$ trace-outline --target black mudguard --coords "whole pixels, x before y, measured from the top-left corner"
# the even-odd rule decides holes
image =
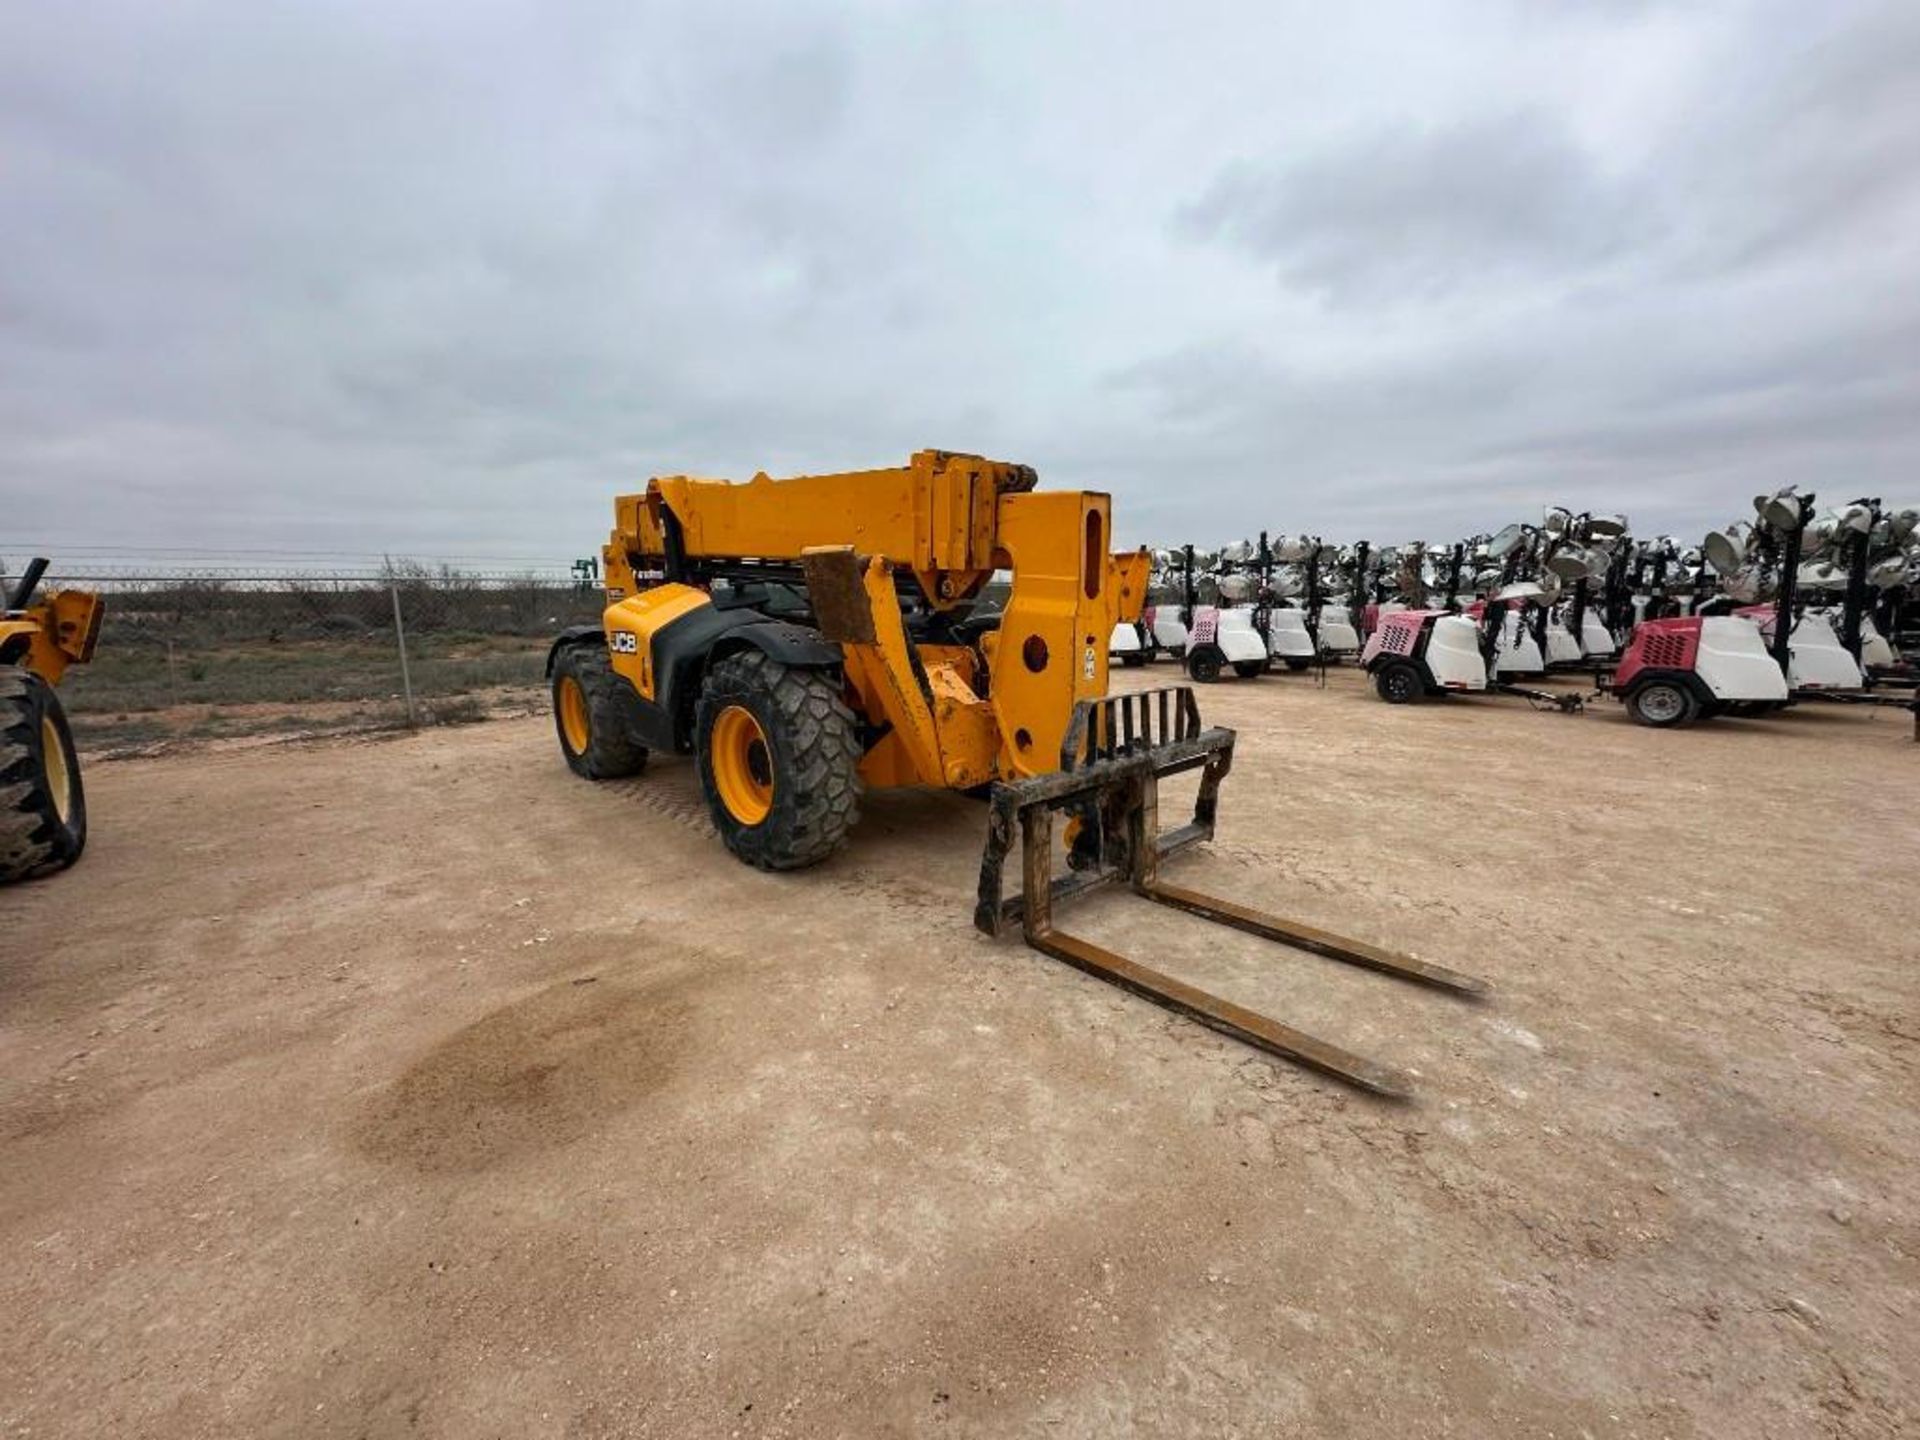
[[[579,625],[566,628],[554,639],[547,654],[544,669],[544,676],[551,681],[559,652],[567,645],[580,642],[605,643],[605,636],[602,627],[595,625]]]
[[[779,662],[794,668],[836,668],[843,662],[840,646],[827,640],[815,629],[785,621],[765,619],[756,619],[729,632],[714,650],[719,654],[750,647],[757,649]]]
[[[673,719],[674,749],[682,753],[692,752],[695,704],[708,666],[716,659],[753,648],[790,667],[816,669],[839,667],[843,658],[839,648],[808,627],[770,619],[755,611],[703,607],[663,627],[652,638],[652,663],[658,707]]]

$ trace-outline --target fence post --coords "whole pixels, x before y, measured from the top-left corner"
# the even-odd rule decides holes
[[[407,723],[410,728],[418,728],[412,691],[402,611],[396,582],[390,582],[390,591],[399,657]]]

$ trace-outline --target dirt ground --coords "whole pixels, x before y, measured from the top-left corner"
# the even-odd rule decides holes
[[[1888,1436],[1920,1434],[1920,998],[1915,898],[1920,760],[1904,715],[1815,709],[1667,734],[1633,727],[1611,706],[1570,718],[1489,699],[1394,710],[1350,673],[1220,684],[1201,693],[1208,719],[1240,731],[1217,843],[1172,868],[1184,882],[1488,976],[1497,993],[1479,1005],[1281,948],[1110,892],[1067,913],[1073,928],[1418,1076],[1415,1102],[1382,1102],[1262,1056],[968,924],[984,812],[957,795],[876,795],[849,851],[814,873],[770,878],[720,852],[686,761],[595,787],[566,772],[543,719],[95,764],[90,852],[74,872],[0,894],[0,1433],[10,1437],[1177,1436]]]

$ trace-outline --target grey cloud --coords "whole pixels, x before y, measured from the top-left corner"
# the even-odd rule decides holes
[[[1920,117],[1920,9],[1899,3],[1864,6],[1858,22],[1808,26],[1783,5],[1757,7],[1755,32],[1711,66],[1684,115],[1634,165],[1616,166],[1577,137],[1566,119],[1536,104],[1417,125],[1402,118],[1310,148],[1286,144],[1277,158],[1231,160],[1174,218],[1177,232],[1232,247],[1275,265],[1286,281],[1343,302],[1382,303],[1457,290],[1489,291],[1546,278],[1568,285],[1642,285],[1677,273],[1718,278],[1845,237],[1885,238],[1913,224]]]
[[[1199,0],[1179,27],[1128,14],[854,4],[826,14],[764,0],[711,8],[601,3],[166,7],[108,0],[0,12],[0,487],[29,539],[571,556],[595,543],[612,493],[660,470],[739,475],[884,463],[931,443],[1035,462],[1048,482],[1113,490],[1123,539],[1217,538],[1264,525],[1350,535],[1489,524],[1513,506],[1621,495],[1660,525],[1715,521],[1766,477],[1903,490],[1920,424],[1899,402],[1915,385],[1920,269],[1914,246],[1920,12],[1906,5],[1442,7],[1416,0],[1329,11]],[[1645,84],[1665,108],[1651,141],[1612,133]],[[1657,59],[1655,82],[1587,55]]]
[[[1400,123],[1343,139],[1310,154],[1267,164],[1233,162],[1179,215],[1183,229],[1276,262],[1289,282],[1355,301],[1505,284],[1517,273],[1593,266],[1644,241],[1659,225],[1658,217],[1634,186],[1606,177],[1556,116],[1537,110],[1521,110],[1427,126]]]

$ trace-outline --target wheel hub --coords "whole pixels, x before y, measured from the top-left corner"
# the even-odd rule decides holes
[[[1641,707],[1650,719],[1662,722],[1671,721],[1680,715],[1684,707],[1684,698],[1679,691],[1667,686],[1654,686],[1641,697]]]
[[[746,826],[761,824],[771,812],[774,787],[773,766],[765,732],[752,712],[742,705],[730,705],[714,720],[711,743],[712,771],[723,804],[732,816]]]
[[[591,729],[589,712],[584,691],[576,677],[569,675],[562,678],[557,689],[557,699],[562,732],[568,748],[576,755],[584,754],[590,745]]]
[[[73,808],[72,777],[64,746],[52,719],[49,715],[41,720],[41,737],[44,768],[49,792],[59,821],[64,825],[70,824]]]

